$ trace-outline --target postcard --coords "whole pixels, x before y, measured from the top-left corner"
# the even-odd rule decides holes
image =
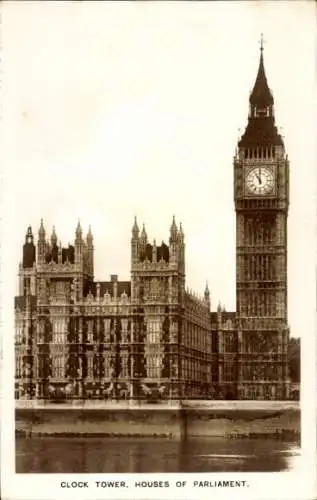
[[[1,229],[1,328],[2,332],[1,487],[4,500],[107,499],[315,499],[316,486],[316,84],[316,14],[313,2],[33,2],[3,2],[2,13],[1,100],[2,104]]]

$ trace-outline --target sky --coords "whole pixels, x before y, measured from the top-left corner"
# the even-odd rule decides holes
[[[261,32],[264,36],[264,58],[267,77],[275,99],[276,122],[283,136],[290,162],[290,204],[288,232],[289,298],[289,319],[292,336],[303,336],[303,315],[308,308],[307,295],[314,285],[316,253],[316,145],[316,77],[315,58],[316,38],[313,2],[251,2],[103,2],[8,2],[3,6],[2,63],[3,109],[3,229],[9,275],[17,275],[26,229],[30,224],[36,236],[42,217],[49,237],[55,224],[58,238],[66,245],[73,240],[78,218],[85,232],[91,223],[95,248],[95,280],[108,280],[110,274],[118,274],[120,279],[129,279],[131,227],[136,214],[140,227],[144,221],[150,240],[167,241],[173,214],[182,223],[186,240],[186,285],[201,295],[208,280],[213,310],[221,302],[229,310],[235,310],[235,218],[233,196],[233,159],[237,143],[247,123],[248,100],[258,69]]]

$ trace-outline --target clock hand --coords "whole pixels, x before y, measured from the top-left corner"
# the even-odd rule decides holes
[[[259,184],[262,184],[261,179],[261,177],[257,174],[255,174],[259,182]]]

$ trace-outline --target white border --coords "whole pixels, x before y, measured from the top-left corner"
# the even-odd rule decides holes
[[[6,172],[6,176],[0,178],[2,191],[0,199],[2,216],[1,225],[1,273],[0,294],[1,316],[1,339],[2,343],[1,364],[1,495],[4,500],[80,499],[127,498],[137,499],[186,498],[224,498],[263,499],[307,500],[316,498],[316,351],[316,273],[312,272],[309,285],[304,292],[307,298],[305,310],[299,312],[303,317],[302,356],[302,457],[295,471],[282,473],[264,474],[243,474],[231,473],[198,475],[194,474],[135,474],[131,475],[117,474],[106,475],[84,474],[77,475],[67,474],[15,474],[14,417],[13,384],[13,368],[14,350],[12,333],[14,329],[12,301],[15,294],[14,278],[16,274],[16,262],[12,262],[11,255],[10,236],[14,230],[11,226],[10,215],[14,207],[15,180],[10,172]],[[136,480],[154,480],[187,481],[188,486],[184,488],[171,487],[167,489],[136,489],[132,487],[115,491],[94,488],[93,481],[103,479],[107,476],[113,479],[118,477],[131,483]],[[193,488],[189,483],[200,476],[212,481],[218,479],[233,480],[237,479],[249,481],[249,488],[235,489]],[[88,480],[91,485],[89,489],[62,489],[59,484],[63,480],[71,481],[75,479]],[[316,262],[316,239],[315,246],[307,247],[307,259]],[[10,140],[3,124],[6,123],[6,116],[2,114],[1,135],[10,145]],[[317,232],[315,216],[308,222],[316,236]],[[315,124],[305,125],[314,127]]]

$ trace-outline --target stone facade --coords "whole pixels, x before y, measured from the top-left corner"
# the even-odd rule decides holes
[[[263,49],[261,48],[260,64],[255,84],[250,97],[250,107],[247,127],[239,142],[234,162],[236,226],[237,243],[236,250],[237,265],[236,278],[236,295],[237,299],[236,326],[238,334],[237,351],[238,374],[236,392],[238,398],[271,399],[281,399],[288,398],[289,392],[287,355],[289,336],[287,313],[287,222],[289,198],[289,164],[282,138],[275,125],[274,104],[273,96],[268,86],[264,68]]]
[[[36,253],[31,227],[28,231],[23,251],[23,262],[20,266],[20,294],[15,301],[16,327],[16,398],[35,398],[41,400],[90,399],[139,399],[153,401],[170,399],[207,397],[211,386],[211,365],[210,299],[207,287],[203,299],[185,290],[185,248],[184,235],[173,219],[168,245],[149,244],[144,226],[140,236],[136,220],[132,229],[131,250],[131,282],[119,281],[117,275],[112,275],[109,282],[94,282],[93,277],[93,238],[91,232],[83,240],[81,226],[77,227],[74,245],[67,248],[58,245],[54,230],[50,243],[46,241],[44,228],[41,222]]]
[[[19,273],[21,290],[15,300],[16,334],[16,398],[35,398],[39,400],[92,399],[133,399],[154,401],[172,399],[261,399],[281,400],[289,398],[289,386],[287,352],[289,340],[287,317],[287,221],[289,198],[289,165],[283,142],[275,125],[273,96],[266,81],[262,48],[257,78],[250,99],[250,109],[247,127],[238,145],[234,161],[234,192],[236,220],[236,312],[228,312],[219,305],[217,311],[211,312],[208,286],[202,298],[185,290],[185,244],[183,230],[172,221],[168,244],[150,243],[144,226],[140,233],[136,219],[132,228],[131,247],[131,281],[119,281],[115,274],[108,282],[94,282],[94,258],[93,237],[90,230],[84,240],[80,223],[76,228],[74,244],[65,248],[58,244],[55,229],[48,243],[43,223],[40,227],[36,249],[31,228],[27,231]]]

